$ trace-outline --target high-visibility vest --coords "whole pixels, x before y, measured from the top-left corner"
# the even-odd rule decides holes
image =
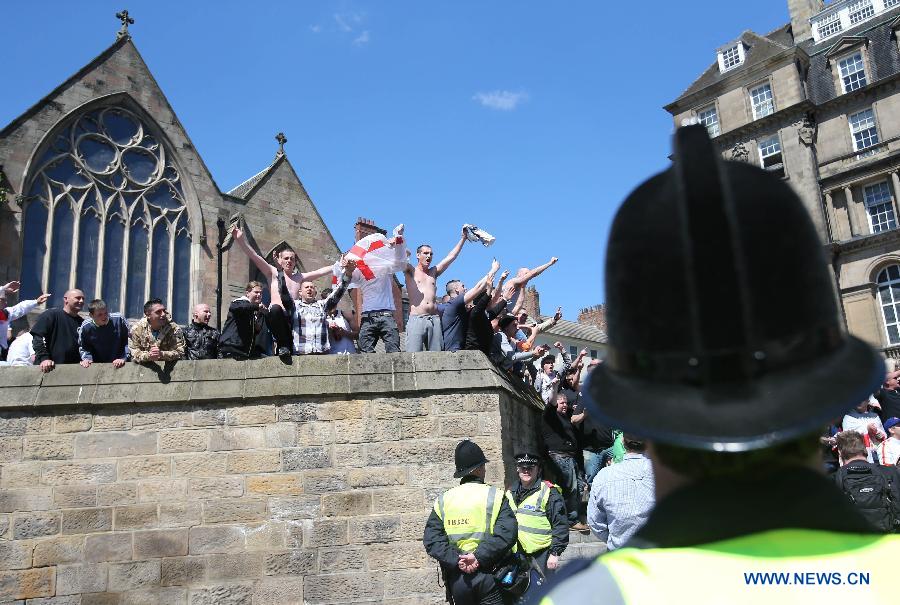
[[[434,510],[443,523],[451,543],[462,553],[471,553],[476,549],[481,540],[491,535],[502,504],[502,496],[497,488],[475,482],[470,482],[455,487],[440,495],[435,501]]]
[[[764,532],[690,548],[619,549],[600,556],[586,570],[572,576],[553,590],[541,601],[541,605],[579,604],[621,602],[609,594],[610,576],[626,605],[717,605],[725,603],[732,605],[793,605],[797,603],[851,602],[847,597],[873,603],[888,603],[896,600],[896,563],[900,558],[900,535],[851,534],[811,530],[788,529]]]
[[[550,496],[550,489],[556,488],[559,492],[559,487],[549,482],[541,482],[541,488],[528,496],[517,506],[512,492],[508,490],[506,496],[511,508],[515,513],[518,525],[518,541],[525,553],[530,554],[549,547],[552,539],[552,527],[546,515],[547,504]]]

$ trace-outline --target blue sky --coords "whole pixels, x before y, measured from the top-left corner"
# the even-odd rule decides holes
[[[786,0],[741,3],[701,0],[686,2],[552,2],[399,1],[195,2],[156,0],[125,3],[137,22],[131,28],[134,41],[222,190],[230,189],[267,165],[277,148],[273,135],[282,130],[288,136],[287,154],[342,249],[350,248],[355,218],[365,216],[388,228],[403,221],[411,244],[431,242],[438,260],[455,243],[462,223],[474,223],[498,237],[492,249],[469,244],[445,276],[475,283],[496,256],[506,267],[535,266],[557,255],[561,261],[536,281],[545,315],[562,305],[566,319],[575,319],[579,308],[603,302],[603,255],[608,228],[618,204],[642,179],[666,167],[672,119],[661,107],[678,96],[715,58],[715,49],[748,29],[764,34],[789,21]],[[4,2],[3,83],[0,99],[0,126],[12,120],[114,42],[122,2],[46,0],[40,3]]]

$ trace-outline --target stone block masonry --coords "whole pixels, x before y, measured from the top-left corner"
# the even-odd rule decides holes
[[[452,478],[454,445],[464,436],[479,442],[489,459],[488,480],[498,486],[514,477],[514,452],[538,446],[540,404],[516,389],[478,352],[305,357],[285,366],[280,360],[178,362],[170,367],[127,365],[123,368],[63,366],[44,376],[35,368],[7,368],[0,372],[0,602],[95,603],[238,604],[385,602],[390,603],[439,603],[444,598],[436,567],[421,547],[422,530],[436,494],[456,484]]]

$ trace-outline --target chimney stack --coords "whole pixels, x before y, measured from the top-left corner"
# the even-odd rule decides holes
[[[605,306],[602,304],[597,305],[580,310],[578,317],[578,322],[581,323],[595,326],[605,332],[607,331],[607,324],[605,314]]]
[[[355,225],[355,236],[354,243],[370,235],[376,233],[387,234],[386,230],[380,228],[370,219],[359,217]]]
[[[788,8],[791,20],[791,27],[793,35],[794,43],[796,45],[812,37],[812,31],[810,22],[810,18],[822,11],[825,5],[824,0],[787,0]]]
[[[530,318],[539,323],[540,321],[540,305],[539,294],[535,286],[528,286],[521,295],[525,297],[523,305],[523,309],[527,312]]]

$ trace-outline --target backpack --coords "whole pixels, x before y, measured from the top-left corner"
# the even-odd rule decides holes
[[[900,500],[897,496],[900,485],[896,485],[896,470],[890,468],[884,469],[872,464],[854,464],[850,463],[834,474],[837,486],[853,503],[870,523],[881,532],[890,533],[896,531],[896,526],[900,518]]]

